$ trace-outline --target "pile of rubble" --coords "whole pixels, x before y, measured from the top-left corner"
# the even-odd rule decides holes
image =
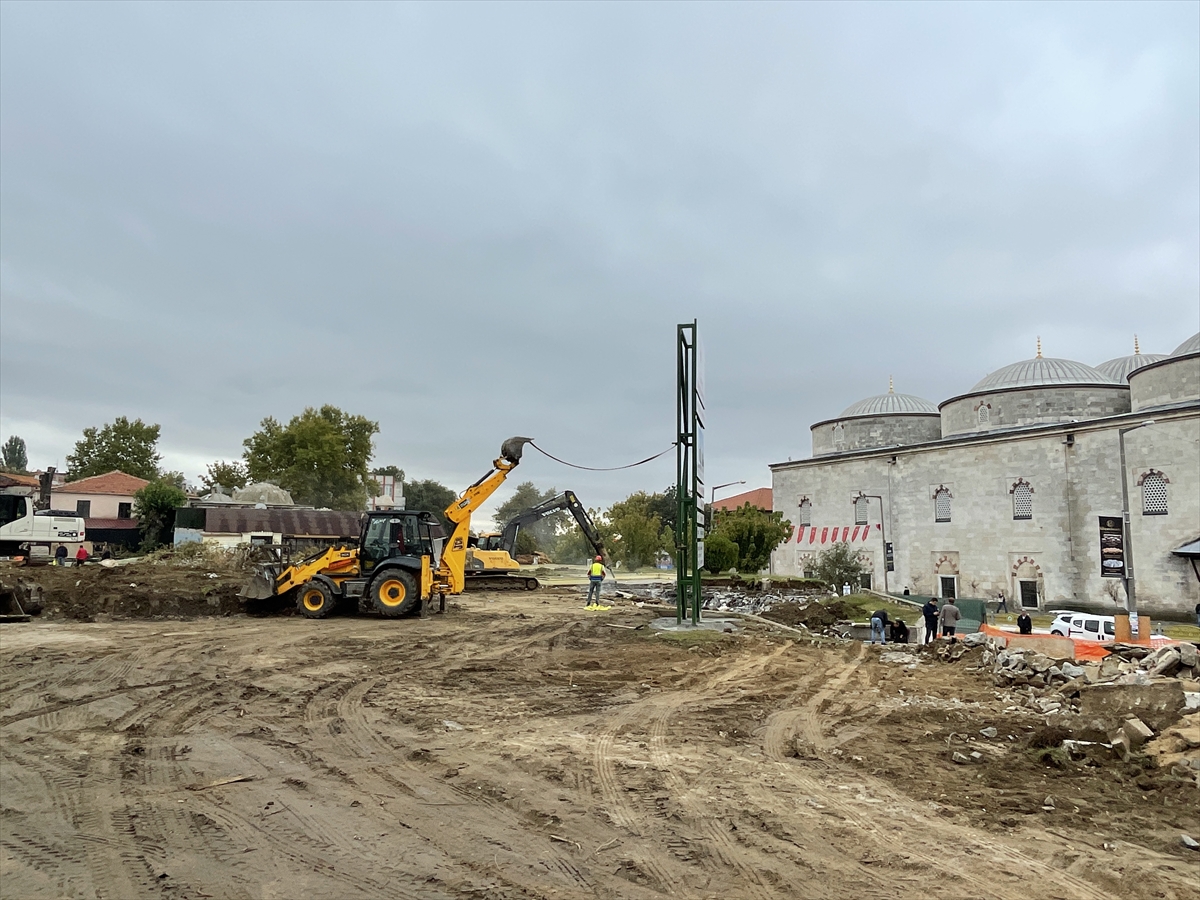
[[[1149,684],[1153,678],[1172,677],[1195,682],[1200,676],[1200,662],[1196,645],[1184,642],[1174,646],[1165,646],[1156,650],[1142,645],[1118,643],[1105,646],[1111,653],[1101,661],[1079,665],[1067,660],[1057,660],[1037,651],[1018,647],[1002,648],[984,635],[970,635],[971,643],[985,646],[980,661],[983,666],[991,669],[998,684],[1003,686],[1024,685],[1051,687],[1058,685],[1111,683],[1122,684]]]

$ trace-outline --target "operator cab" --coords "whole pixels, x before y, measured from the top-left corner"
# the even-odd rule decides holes
[[[373,570],[377,565],[385,560],[397,557],[411,557],[417,560],[426,555],[431,556],[431,565],[436,568],[439,563],[445,539],[445,532],[439,520],[430,512],[381,510],[368,512],[363,519],[359,556],[360,569],[364,574]]]

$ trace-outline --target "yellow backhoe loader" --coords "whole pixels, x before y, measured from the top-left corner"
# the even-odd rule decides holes
[[[341,604],[352,602],[372,607],[385,616],[405,615],[419,606],[422,615],[427,614],[430,601],[437,596],[441,612],[445,607],[445,596],[462,593],[471,514],[504,482],[510,471],[518,465],[528,438],[514,437],[505,441],[491,471],[465,490],[443,513],[453,529],[448,537],[440,521],[430,512],[401,510],[377,510],[364,513],[358,548],[329,548],[291,565],[271,564],[263,567],[255,578],[241,590],[242,598],[263,599],[295,592],[298,610],[309,618],[323,618]]]

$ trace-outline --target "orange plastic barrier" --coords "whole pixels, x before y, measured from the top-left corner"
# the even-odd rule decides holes
[[[1095,661],[1104,659],[1110,652],[1104,648],[1104,642],[1072,638],[1061,638],[1061,640],[1071,640],[1074,646],[1074,659]],[[1019,647],[1022,642],[1030,639],[1043,638],[1048,635],[1024,635],[983,623],[979,630],[988,635],[1005,638],[1009,647]],[[1178,643],[1178,641],[1164,637],[1154,636],[1147,643],[1153,649]]]

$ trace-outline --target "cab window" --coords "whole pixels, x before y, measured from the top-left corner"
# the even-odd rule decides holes
[[[1071,622],[1072,627],[1079,629],[1083,627],[1083,620],[1081,617],[1080,619],[1076,619]]]
[[[1106,621],[1104,623],[1104,633],[1108,635],[1115,635],[1114,623]]]
[[[1087,632],[1099,633],[1099,622],[1095,620],[1089,620],[1084,623],[1084,627]]]

